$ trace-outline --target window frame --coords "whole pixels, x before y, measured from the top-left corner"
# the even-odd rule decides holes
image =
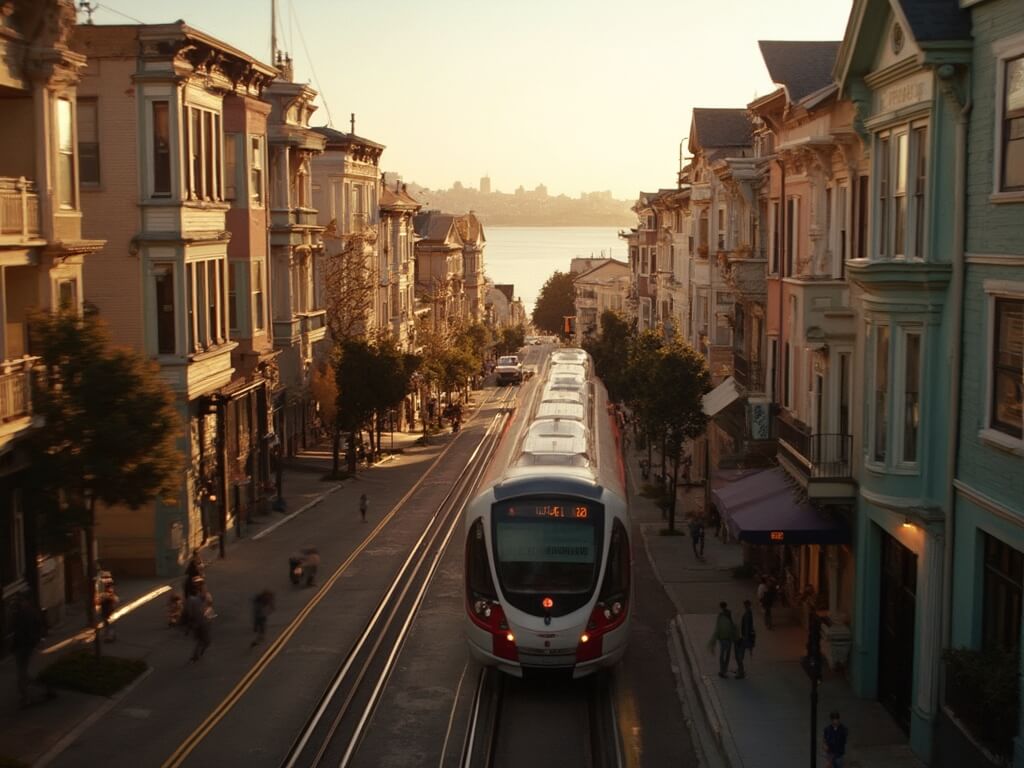
[[[155,315],[154,330],[154,349],[157,356],[169,356],[178,354],[179,350],[178,337],[178,315],[176,303],[177,293],[175,289],[176,269],[173,261],[154,261],[150,267],[151,283]],[[169,349],[164,347],[161,342],[161,318],[160,291],[158,287],[159,278],[170,276],[171,310],[171,336]]]
[[[98,99],[93,96],[77,98],[75,108],[76,115],[77,143],[79,170],[79,188],[96,189],[102,186],[102,174],[99,147],[99,120]],[[93,122],[92,129],[93,141],[86,142],[82,140],[83,133],[81,125],[83,114],[87,116],[91,113]],[[95,167],[95,180],[87,180],[84,169],[87,165]],[[82,162],[85,157],[95,158],[89,164]]]
[[[986,294],[988,327],[986,331],[985,400],[985,409],[982,421],[983,426],[979,433],[979,438],[986,443],[1024,455],[1024,418],[1022,418],[1022,436],[1017,436],[998,426],[995,419],[995,400],[996,370],[995,349],[997,342],[997,312],[999,302],[1024,303],[1024,282],[986,280],[982,286]],[[1024,387],[1024,372],[1020,386]]]
[[[173,162],[171,119],[171,100],[164,98],[149,101],[149,120],[150,124],[149,137],[151,144],[149,153],[151,165],[149,174],[150,188],[150,197],[157,199],[168,199],[172,197],[174,188],[173,175]],[[157,115],[158,107],[162,107],[166,117],[166,147],[161,150],[157,129],[158,119]],[[162,182],[166,184],[166,188],[162,187]]]
[[[1011,544],[985,530],[980,530],[980,555],[982,575],[980,588],[981,594],[981,644],[983,648],[998,647],[1019,654],[1022,628],[1021,607],[1024,596],[1024,574],[1019,573],[1024,567],[1024,554]],[[1004,621],[1016,617],[1015,633],[1012,628],[1009,646],[999,638],[993,636],[993,632],[1004,635],[1010,626]],[[994,607],[994,601],[1003,604]],[[1007,587],[1010,591],[1009,595],[1005,593]],[[991,589],[1000,586],[1004,589]]]
[[[928,185],[931,174],[930,123],[928,118],[917,117],[875,132],[874,191],[872,205],[878,225],[875,231],[871,256],[873,260],[923,260],[928,238]],[[900,155],[905,140],[905,154]]]
[[[1006,86],[1005,79],[1007,63],[1024,56],[1024,31],[993,42],[991,48],[994,59],[995,72],[994,95],[992,191],[989,198],[992,203],[1008,203],[1024,201],[1024,186],[1009,188],[1003,186],[1004,171],[1006,112]]]
[[[56,201],[60,211],[78,210],[77,193],[77,111],[75,102],[66,96],[60,96],[55,101],[56,118],[55,123],[56,142],[58,157],[56,173],[57,188]],[[66,108],[66,121],[61,111]]]

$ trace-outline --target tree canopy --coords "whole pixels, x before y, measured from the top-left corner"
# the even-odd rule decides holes
[[[575,298],[574,279],[571,273],[556,271],[544,284],[536,301],[531,317],[534,327],[552,334],[561,335],[563,331],[564,317],[575,315]]]

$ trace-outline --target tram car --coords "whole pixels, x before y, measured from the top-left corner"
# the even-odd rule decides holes
[[[602,383],[590,374],[590,361],[584,350],[557,350],[542,380],[523,394],[525,399],[508,426],[478,493],[465,510],[465,628],[469,648],[475,660],[519,677],[528,669],[568,670],[577,678],[616,664],[626,650],[633,604],[630,529],[619,438]]]

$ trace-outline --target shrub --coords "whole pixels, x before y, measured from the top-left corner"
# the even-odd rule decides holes
[[[1013,754],[1013,740],[1017,733],[1019,704],[1019,675],[1017,655],[999,649],[979,650],[961,648],[946,650],[943,655],[946,666],[946,704],[969,730],[976,739],[997,755],[1006,756]]]
[[[140,659],[131,659],[109,656],[96,657],[92,650],[80,650],[65,655],[44,669],[38,679],[51,685],[90,694],[109,697],[133,681],[146,670],[146,663]]]

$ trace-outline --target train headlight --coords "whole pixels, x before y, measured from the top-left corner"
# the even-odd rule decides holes
[[[512,632],[508,632],[506,635],[506,639],[509,643],[513,643],[515,640],[514,634]]]
[[[580,643],[585,643],[589,642],[590,638],[588,634],[587,633],[583,633],[580,638]]]

